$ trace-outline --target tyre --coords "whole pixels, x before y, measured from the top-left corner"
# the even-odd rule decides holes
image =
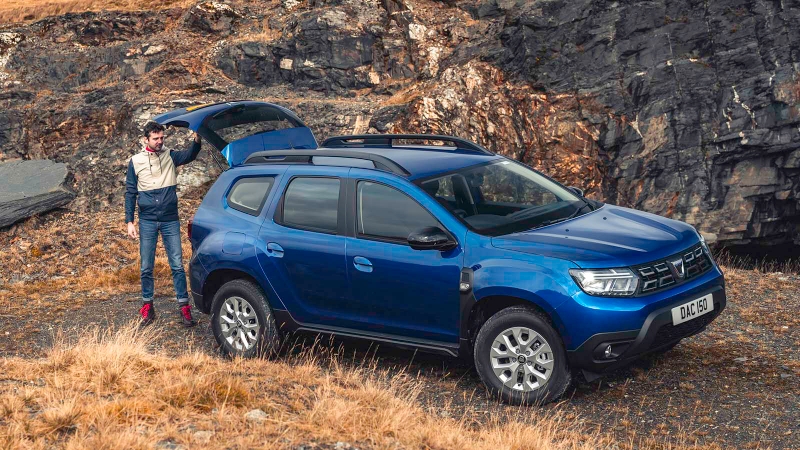
[[[226,283],[217,291],[214,297],[211,310],[211,322],[213,333],[223,354],[248,358],[277,353],[281,343],[281,336],[276,325],[275,319],[266,297],[261,289],[256,285],[248,280],[238,279]]]
[[[473,355],[476,369],[480,377],[492,394],[499,396],[505,402],[517,405],[542,405],[553,401],[561,397],[571,383],[571,373],[568,366],[565,349],[560,337],[544,315],[532,309],[519,306],[504,309],[489,318],[481,327],[476,338]]]

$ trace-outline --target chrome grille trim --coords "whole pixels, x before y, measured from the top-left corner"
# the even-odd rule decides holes
[[[710,270],[713,266],[709,257],[699,243],[688,249],[666,258],[654,261],[653,262],[632,267],[633,271],[640,276],[641,281],[638,293],[640,295],[658,292],[681,284]],[[677,261],[679,257],[683,262],[683,277],[668,261]]]

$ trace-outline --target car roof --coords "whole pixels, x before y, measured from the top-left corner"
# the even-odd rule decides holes
[[[503,157],[492,154],[485,154],[455,149],[443,149],[438,146],[388,147],[347,147],[348,152],[369,154],[382,156],[400,165],[409,173],[406,178],[410,180],[421,179],[479,164],[501,159]],[[323,152],[327,150],[340,150],[342,149],[321,147],[317,150]]]

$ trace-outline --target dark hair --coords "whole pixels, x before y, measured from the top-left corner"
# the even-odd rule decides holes
[[[149,138],[151,133],[164,132],[165,128],[164,126],[158,123],[153,121],[148,121],[144,127],[143,132],[143,137]]]

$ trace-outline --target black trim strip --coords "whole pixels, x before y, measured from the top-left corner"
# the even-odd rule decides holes
[[[273,310],[280,328],[284,331],[293,331],[330,334],[347,337],[382,342],[402,347],[410,347],[455,357],[459,357],[459,351],[460,343],[448,344],[436,341],[409,338],[381,333],[372,333],[340,327],[329,327],[313,324],[302,323],[295,321],[289,312],[285,310]]]
[[[378,154],[358,151],[334,150],[306,150],[294,149],[292,150],[270,150],[255,152],[249,155],[243,164],[287,164],[296,163],[313,164],[312,160],[314,156],[327,157],[337,157],[367,160],[372,161],[376,166],[376,170],[382,170],[383,166],[393,173],[405,177],[409,176],[411,173],[399,164],[390,159]]]
[[[322,142],[321,147],[338,148],[348,148],[393,147],[393,141],[398,140],[430,140],[448,142],[455,144],[457,149],[476,152],[488,155],[494,155],[494,153],[475,143],[465,139],[453,136],[426,134],[364,134],[362,135],[353,135],[337,136],[331,137]],[[429,148],[409,147],[416,150],[425,151],[442,151],[434,146]],[[360,142],[348,142],[350,141],[362,141]],[[396,147],[404,147],[400,145]]]

